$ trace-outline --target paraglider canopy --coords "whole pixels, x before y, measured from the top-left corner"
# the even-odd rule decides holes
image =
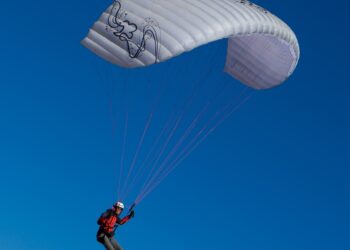
[[[291,75],[297,64],[299,57],[299,46],[295,34],[286,24],[277,17],[266,10],[248,1],[236,0],[173,0],[169,1],[163,0],[116,0],[101,16],[91,29],[82,44],[104,59],[123,67],[141,67],[168,60],[182,53],[219,39],[228,38],[228,44],[225,71],[243,83],[255,89],[264,89],[273,87],[282,83]]]

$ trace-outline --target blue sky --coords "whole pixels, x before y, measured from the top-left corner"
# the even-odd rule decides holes
[[[284,85],[271,90],[257,93],[239,110],[202,143],[162,185],[142,202],[136,210],[136,218],[118,232],[118,238],[125,249],[227,249],[248,250],[329,249],[344,250],[350,248],[349,152],[350,140],[348,57],[348,2],[342,1],[331,5],[328,1],[261,1],[256,2],[285,20],[297,34],[301,49],[301,59],[295,73]],[[96,70],[96,66],[123,79],[135,78],[136,83],[144,80],[144,72],[137,71],[132,75],[102,62],[79,44],[91,25],[110,1],[68,1],[52,2],[39,0],[34,2],[22,1],[9,1],[2,3],[0,43],[1,58],[0,87],[0,202],[0,249],[22,250],[103,249],[95,242],[96,220],[99,214],[113,203],[116,195],[116,167],[113,163],[113,153],[119,150],[111,134],[111,121],[107,93],[110,85],[102,82]],[[203,58],[216,49],[218,61],[224,59],[225,41],[205,47],[151,70],[147,74],[163,76],[171,74],[170,67],[181,68],[182,63],[187,60],[199,70],[207,65]],[[216,65],[218,72],[211,75],[212,81],[226,81],[238,84],[220,71],[220,65]]]

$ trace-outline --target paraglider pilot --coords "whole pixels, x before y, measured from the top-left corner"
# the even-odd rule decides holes
[[[122,225],[129,221],[130,219],[134,217],[134,212],[133,207],[128,211],[130,211],[128,215],[121,219],[120,216],[124,209],[124,205],[122,202],[118,202],[113,205],[113,207],[104,212],[99,218],[97,222],[100,227],[97,233],[97,241],[104,245],[107,250],[122,250],[122,248],[119,244],[114,237],[115,231],[118,225]]]

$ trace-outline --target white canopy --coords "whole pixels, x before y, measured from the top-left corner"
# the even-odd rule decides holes
[[[112,63],[125,67],[136,67],[145,66],[164,61],[205,44],[224,38],[229,38],[228,45],[225,71],[243,83],[256,89],[266,89],[280,84],[290,76],[296,67],[300,54],[297,38],[291,29],[281,20],[266,10],[248,1],[240,0],[118,0],[113,3],[101,16],[91,29],[82,44],[101,57]]]

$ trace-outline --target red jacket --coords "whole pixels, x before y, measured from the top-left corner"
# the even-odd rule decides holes
[[[113,208],[111,209],[109,209],[101,215],[97,222],[100,227],[99,231],[101,231],[107,234],[111,235],[114,233],[115,229],[118,225],[122,225],[126,223],[126,222],[130,220],[130,216],[125,216],[124,218],[120,219],[115,213],[115,209]]]

